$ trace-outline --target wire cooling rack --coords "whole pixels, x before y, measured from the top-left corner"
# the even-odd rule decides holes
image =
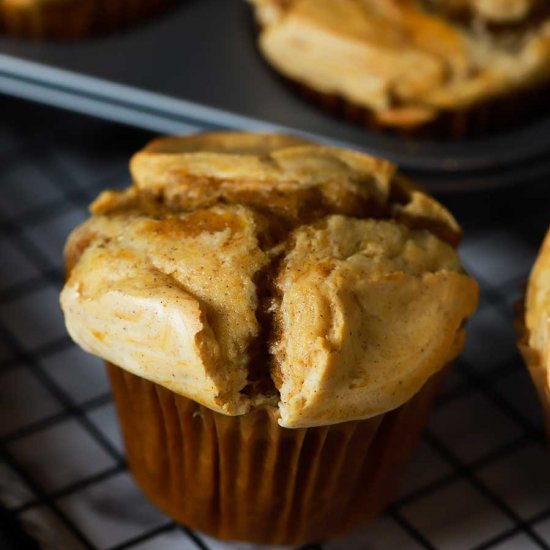
[[[45,548],[61,549],[211,550],[250,549],[251,545],[222,543],[175,524],[147,502],[127,472],[108,385],[100,362],[77,349],[66,335],[57,297],[62,284],[62,247],[69,231],[87,216],[87,205],[102,188],[128,185],[127,158],[150,138],[150,134],[2,97],[3,119],[0,129],[0,501]],[[513,307],[550,219],[550,185],[544,184],[499,193],[459,197],[451,204],[467,232],[461,251],[465,266],[481,282],[482,294],[478,312],[469,325],[468,343],[435,408],[428,428],[392,508],[371,526],[357,530],[346,539],[307,547],[311,550],[422,549],[475,549],[524,550],[550,548],[550,465],[538,402],[515,347],[515,335],[512,328]]]

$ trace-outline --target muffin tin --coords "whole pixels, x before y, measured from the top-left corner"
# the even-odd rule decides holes
[[[519,130],[487,138],[446,143],[408,139],[376,134],[325,113],[296,95],[263,61],[256,48],[256,32],[250,9],[244,1],[187,0],[172,10],[135,29],[103,37],[68,43],[41,43],[4,38],[0,39],[0,91],[164,133],[184,132],[201,127],[212,127],[290,131],[331,143],[354,147],[391,160],[431,190],[438,192],[468,191],[538,180],[550,173],[550,114]]]
[[[256,49],[256,34],[250,8],[242,1],[188,0],[169,12],[140,27],[122,33],[70,43],[30,42],[4,38],[0,40],[0,91],[161,132],[184,132],[197,127],[212,127],[292,131],[330,143],[354,147],[394,161],[433,191],[463,191],[494,187],[541,178],[550,173],[550,115],[516,131],[481,139],[441,143],[376,134],[325,113],[301,98],[264,63]]]

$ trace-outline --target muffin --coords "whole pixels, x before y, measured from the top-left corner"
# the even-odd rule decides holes
[[[263,544],[300,544],[333,537],[376,515],[389,503],[421,431],[446,367],[463,346],[465,319],[475,310],[478,285],[462,270],[455,249],[461,235],[457,223],[445,208],[398,175],[392,164],[358,152],[319,146],[292,137],[241,133],[212,133],[187,137],[158,139],[134,156],[130,164],[134,184],[126,190],[103,192],[91,207],[92,217],[72,233],[66,245],[67,282],[60,298],[69,333],[78,344],[107,362],[130,469],[148,498],[177,521],[220,538],[246,540]]]
[[[547,424],[548,434],[550,438],[550,401],[548,367],[548,361],[550,350],[548,335],[548,330],[550,314],[550,230],[543,243],[529,278],[525,299],[518,312],[516,327],[520,335],[519,347],[526,364],[544,410]]]
[[[306,96],[326,108],[370,128],[428,137],[458,138],[511,128],[526,121],[546,107],[544,90],[550,89],[550,3],[540,0],[251,0],[260,27],[259,46],[268,62]]]
[[[174,3],[174,0],[0,0],[0,30],[4,33],[28,38],[43,39],[74,39],[94,34],[120,29],[150,16]]]

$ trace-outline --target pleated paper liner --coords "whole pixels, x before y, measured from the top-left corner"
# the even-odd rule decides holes
[[[381,122],[373,111],[353,103],[339,95],[320,92],[302,84],[283,77],[284,81],[302,96],[321,107],[327,112],[373,131],[413,138],[454,140],[479,137],[517,129],[531,122],[542,114],[548,114],[549,110],[547,97],[550,92],[550,82],[546,82],[529,89],[515,91],[460,110],[446,110],[439,112],[435,119],[423,124],[408,126],[390,126]]]
[[[61,0],[43,3],[39,0],[20,3],[0,3],[0,32],[14,36],[35,39],[52,39],[59,40],[74,39],[118,30],[134,24],[164,10],[178,0]]]
[[[261,544],[303,544],[329,539],[347,532],[358,523],[370,521],[388,505],[396,490],[422,431],[445,370],[433,376],[416,396],[398,409],[371,419],[305,429],[284,429],[277,424],[276,409],[259,409],[243,416],[231,417],[217,413],[173,392],[107,363],[131,473],[148,498],[169,516],[190,527],[221,539],[244,540]]]
[[[548,382],[548,375],[546,367],[542,363],[542,359],[539,352],[533,349],[529,346],[529,332],[525,324],[525,319],[524,302],[520,301],[516,306],[515,328],[519,336],[518,343],[518,347],[526,365],[542,406],[546,424],[547,435],[550,441],[550,392]]]

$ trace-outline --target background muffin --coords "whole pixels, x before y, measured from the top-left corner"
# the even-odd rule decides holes
[[[72,39],[123,28],[164,9],[175,2],[175,0],[0,0],[0,28],[3,33],[30,38]]]
[[[460,240],[460,228],[442,206],[401,179],[389,163],[356,152],[312,145],[292,137],[226,133],[157,140],[132,159],[133,186],[125,191],[103,193],[92,207],[93,216],[72,234],[66,248],[68,280],[61,298],[70,335],[84,348],[107,360],[131,470],[148,497],[176,520],[219,537],[277,544],[296,544],[331,537],[378,513],[391,497],[421,431],[444,368],[464,344],[463,322],[475,309],[478,286],[463,271],[453,246]]]
[[[439,0],[285,0],[252,0],[261,29],[259,43],[262,52],[268,61],[306,95],[329,109],[372,128],[429,136],[458,137],[478,135],[515,126],[546,107],[542,88],[546,89],[550,78],[550,5],[536,0],[457,0],[452,2]]]
[[[530,275],[524,304],[520,309],[520,314],[517,320],[517,327],[520,334],[519,347],[528,368],[545,412],[548,430],[550,436],[550,397],[548,372],[549,358],[549,339],[550,297],[550,230],[541,247],[536,262]]]

